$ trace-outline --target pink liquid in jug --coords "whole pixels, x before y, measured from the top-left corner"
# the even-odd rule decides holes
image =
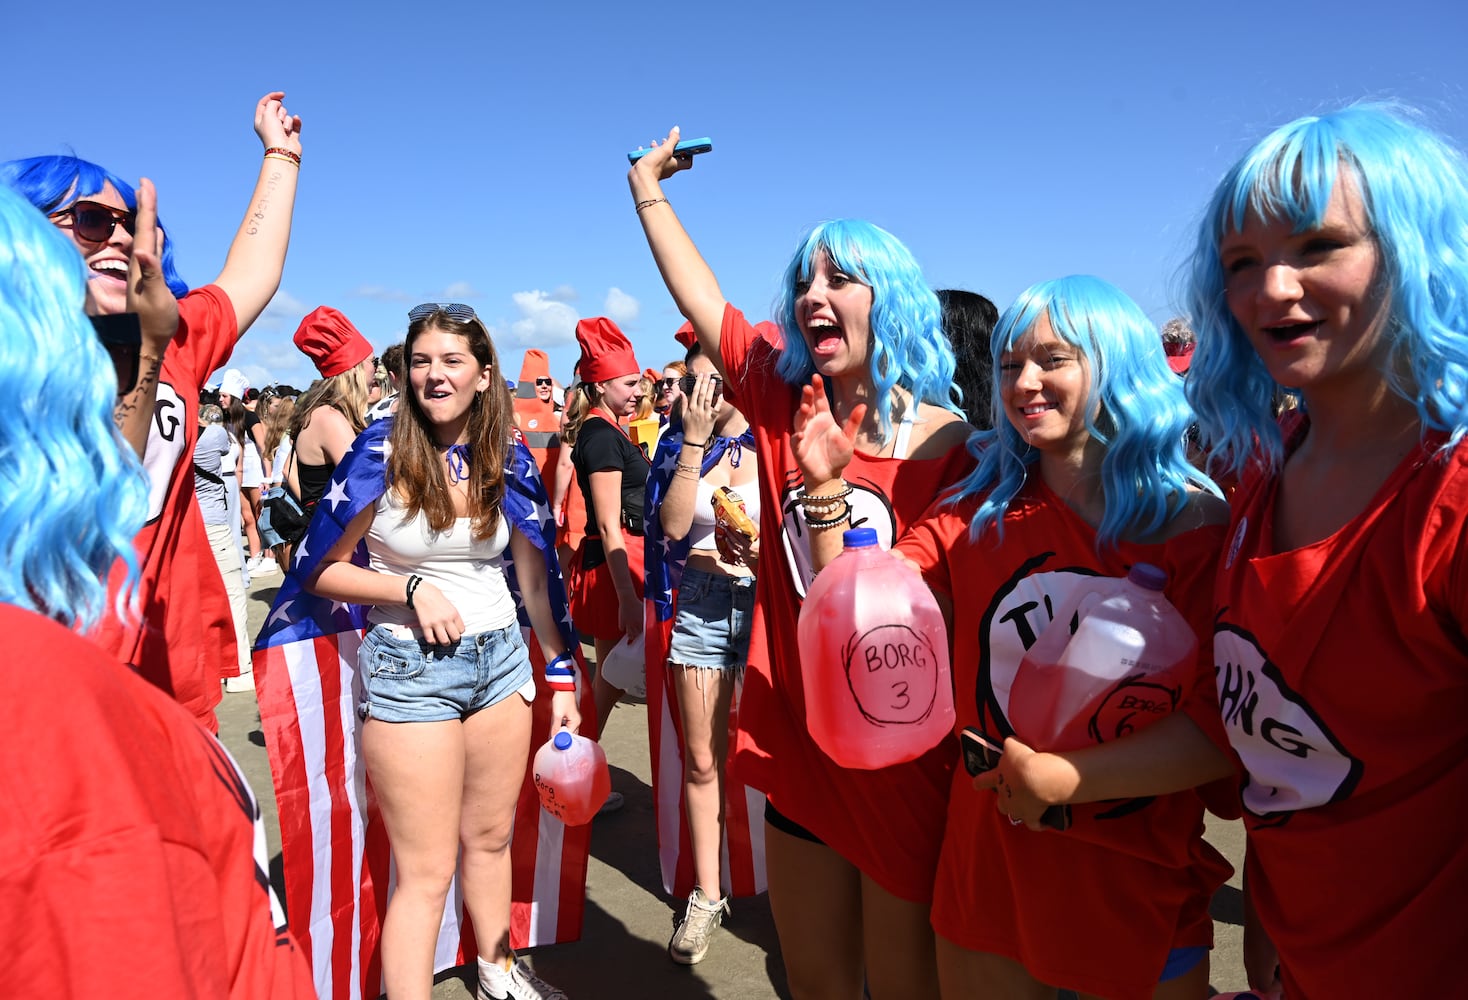
[[[1161,593],[1167,577],[1160,568],[1137,563],[1123,582],[1099,577],[1091,591],[1083,587],[1058,609],[1055,617],[1021,661],[1009,693],[1008,718],[1020,740],[1038,749],[1064,751],[1113,740],[1153,723],[1176,709],[1186,680],[1194,668],[1196,638],[1191,627]]]
[[[924,582],[911,568],[878,547],[872,528],[845,531],[843,553],[818,575],[802,607],[798,631],[807,726],[817,744],[833,761],[846,768],[875,769],[914,759],[940,742],[953,728],[954,716],[947,636],[940,609]]]
[[[579,826],[591,821],[610,794],[610,777],[604,751],[597,742],[563,729],[537,751],[534,760],[534,780],[542,808],[568,826]]]

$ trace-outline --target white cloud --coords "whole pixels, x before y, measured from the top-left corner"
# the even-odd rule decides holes
[[[579,294],[575,288],[567,284],[563,284],[558,286],[547,295],[550,299],[561,302],[573,302],[579,299]]]
[[[622,291],[618,288],[612,287],[608,291],[603,307],[604,314],[620,326],[626,326],[636,321],[640,312],[640,303],[636,298]]]
[[[405,292],[397,289],[393,289],[378,285],[366,284],[359,287],[351,292],[351,296],[383,302],[404,302],[409,300],[410,296]]]
[[[471,283],[466,281],[458,281],[450,284],[434,297],[436,301],[462,301],[462,300],[482,297],[483,293],[475,289]]]
[[[511,324],[511,330],[514,336],[522,345],[539,347],[574,343],[575,326],[579,318],[576,310],[566,303],[555,299],[543,291],[532,290],[513,293],[512,299],[522,317]]]
[[[310,310],[307,306],[284,289],[279,289],[267,305],[254,325],[267,330],[279,330],[288,326],[293,329]]]

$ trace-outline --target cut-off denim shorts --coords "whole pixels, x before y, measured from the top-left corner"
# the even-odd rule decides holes
[[[671,639],[669,659],[673,664],[738,672],[744,668],[748,656],[756,580],[752,577],[734,577],[688,568],[684,571],[678,591],[677,612]]]
[[[357,658],[366,698],[358,710],[360,717],[390,722],[429,722],[458,720],[500,701],[533,682],[529,653],[516,623],[506,628],[461,636],[455,644],[438,646],[415,637],[401,638],[392,633],[393,626],[375,625],[366,632]]]

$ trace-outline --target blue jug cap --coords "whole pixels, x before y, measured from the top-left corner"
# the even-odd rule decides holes
[[[878,541],[876,530],[872,528],[856,528],[843,531],[843,546],[847,549],[868,547],[876,545]]]
[[[1166,571],[1154,565],[1145,563],[1135,563],[1128,574],[1128,579],[1133,583],[1148,590],[1162,591],[1166,585],[1168,577]]]
[[[567,730],[563,729],[557,733],[553,739],[553,745],[559,751],[565,751],[570,749],[573,743],[573,738],[571,733]]]

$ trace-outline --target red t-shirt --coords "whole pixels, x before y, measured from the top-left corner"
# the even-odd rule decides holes
[[[207,539],[202,517],[194,499],[193,450],[198,434],[198,395],[208,376],[227,362],[237,338],[236,316],[230,300],[219,286],[210,285],[194,290],[179,301],[179,328],[165,353],[144,464],[149,480],[149,518],[134,540],[141,571],[137,593],[139,614],[122,621],[113,612],[113,600],[125,579],[121,562],[112,569],[107,613],[92,636],[99,645],[178,701],[212,732],[218,730],[213,707],[221,700],[219,678],[237,674],[239,666],[228,596]]]
[[[892,895],[924,905],[931,900],[949,781],[958,755],[956,740],[947,739],[915,761],[873,772],[839,767],[818,748],[807,730],[797,642],[797,624],[801,601],[811,579],[806,529],[792,496],[803,481],[787,442],[800,393],[775,374],[776,350],[730,305],[723,318],[721,352],[726,372],[755,436],[760,471],[762,544],[748,666],[739,712],[737,764],[748,783],[766,793],[780,812],[810,831]],[[844,476],[852,488],[853,525],[877,528],[880,545],[888,547],[943,489],[961,479],[973,462],[960,445],[938,459],[901,460],[856,454]]]
[[[0,666],[8,706],[5,740],[0,740],[0,801],[9,805],[0,816],[0,940],[5,941],[5,993],[10,996],[47,997],[314,998],[308,964],[288,931],[270,885],[259,806],[232,758],[182,708],[112,660],[92,643],[39,615],[0,604],[0,626],[11,648]]]
[[[994,793],[976,790],[961,768],[953,779],[932,918],[937,933],[966,949],[1011,957],[1047,984],[1110,997],[1151,997],[1171,948],[1212,944],[1209,900],[1233,869],[1203,838],[1203,800],[1197,792],[1073,806],[1071,830],[1035,832],[1009,823],[996,807]],[[918,563],[932,588],[954,601],[953,671],[956,695],[956,727],[976,726],[997,744],[1014,731],[1007,717],[1011,685],[1022,656],[1077,587],[1096,575],[1123,577],[1135,562],[1153,563],[1168,572],[1165,594],[1205,639],[1177,710],[1186,712],[1216,741],[1221,741],[1208,644],[1214,576],[1225,530],[1222,526],[1187,531],[1159,545],[1123,544],[1098,556],[1095,530],[1054,495],[1035,475],[1030,477],[1005,514],[1003,541],[996,546],[992,530],[975,545],[968,537],[982,498],[971,497],[955,507],[936,504],[904,537],[896,549]]]
[[[1227,733],[1247,772],[1242,794],[1249,841],[1247,889],[1279,952],[1290,999],[1438,995],[1462,979],[1463,900],[1468,897],[1468,841],[1460,821],[1468,795],[1468,550],[1464,517],[1468,509],[1468,448],[1437,455],[1444,438],[1436,436],[1404,459],[1360,515],[1320,542],[1278,553],[1272,540],[1278,478],[1248,477],[1236,495],[1230,541],[1221,572],[1215,640],[1218,697]],[[1284,428],[1288,452],[1299,444],[1308,425],[1297,415]]]

